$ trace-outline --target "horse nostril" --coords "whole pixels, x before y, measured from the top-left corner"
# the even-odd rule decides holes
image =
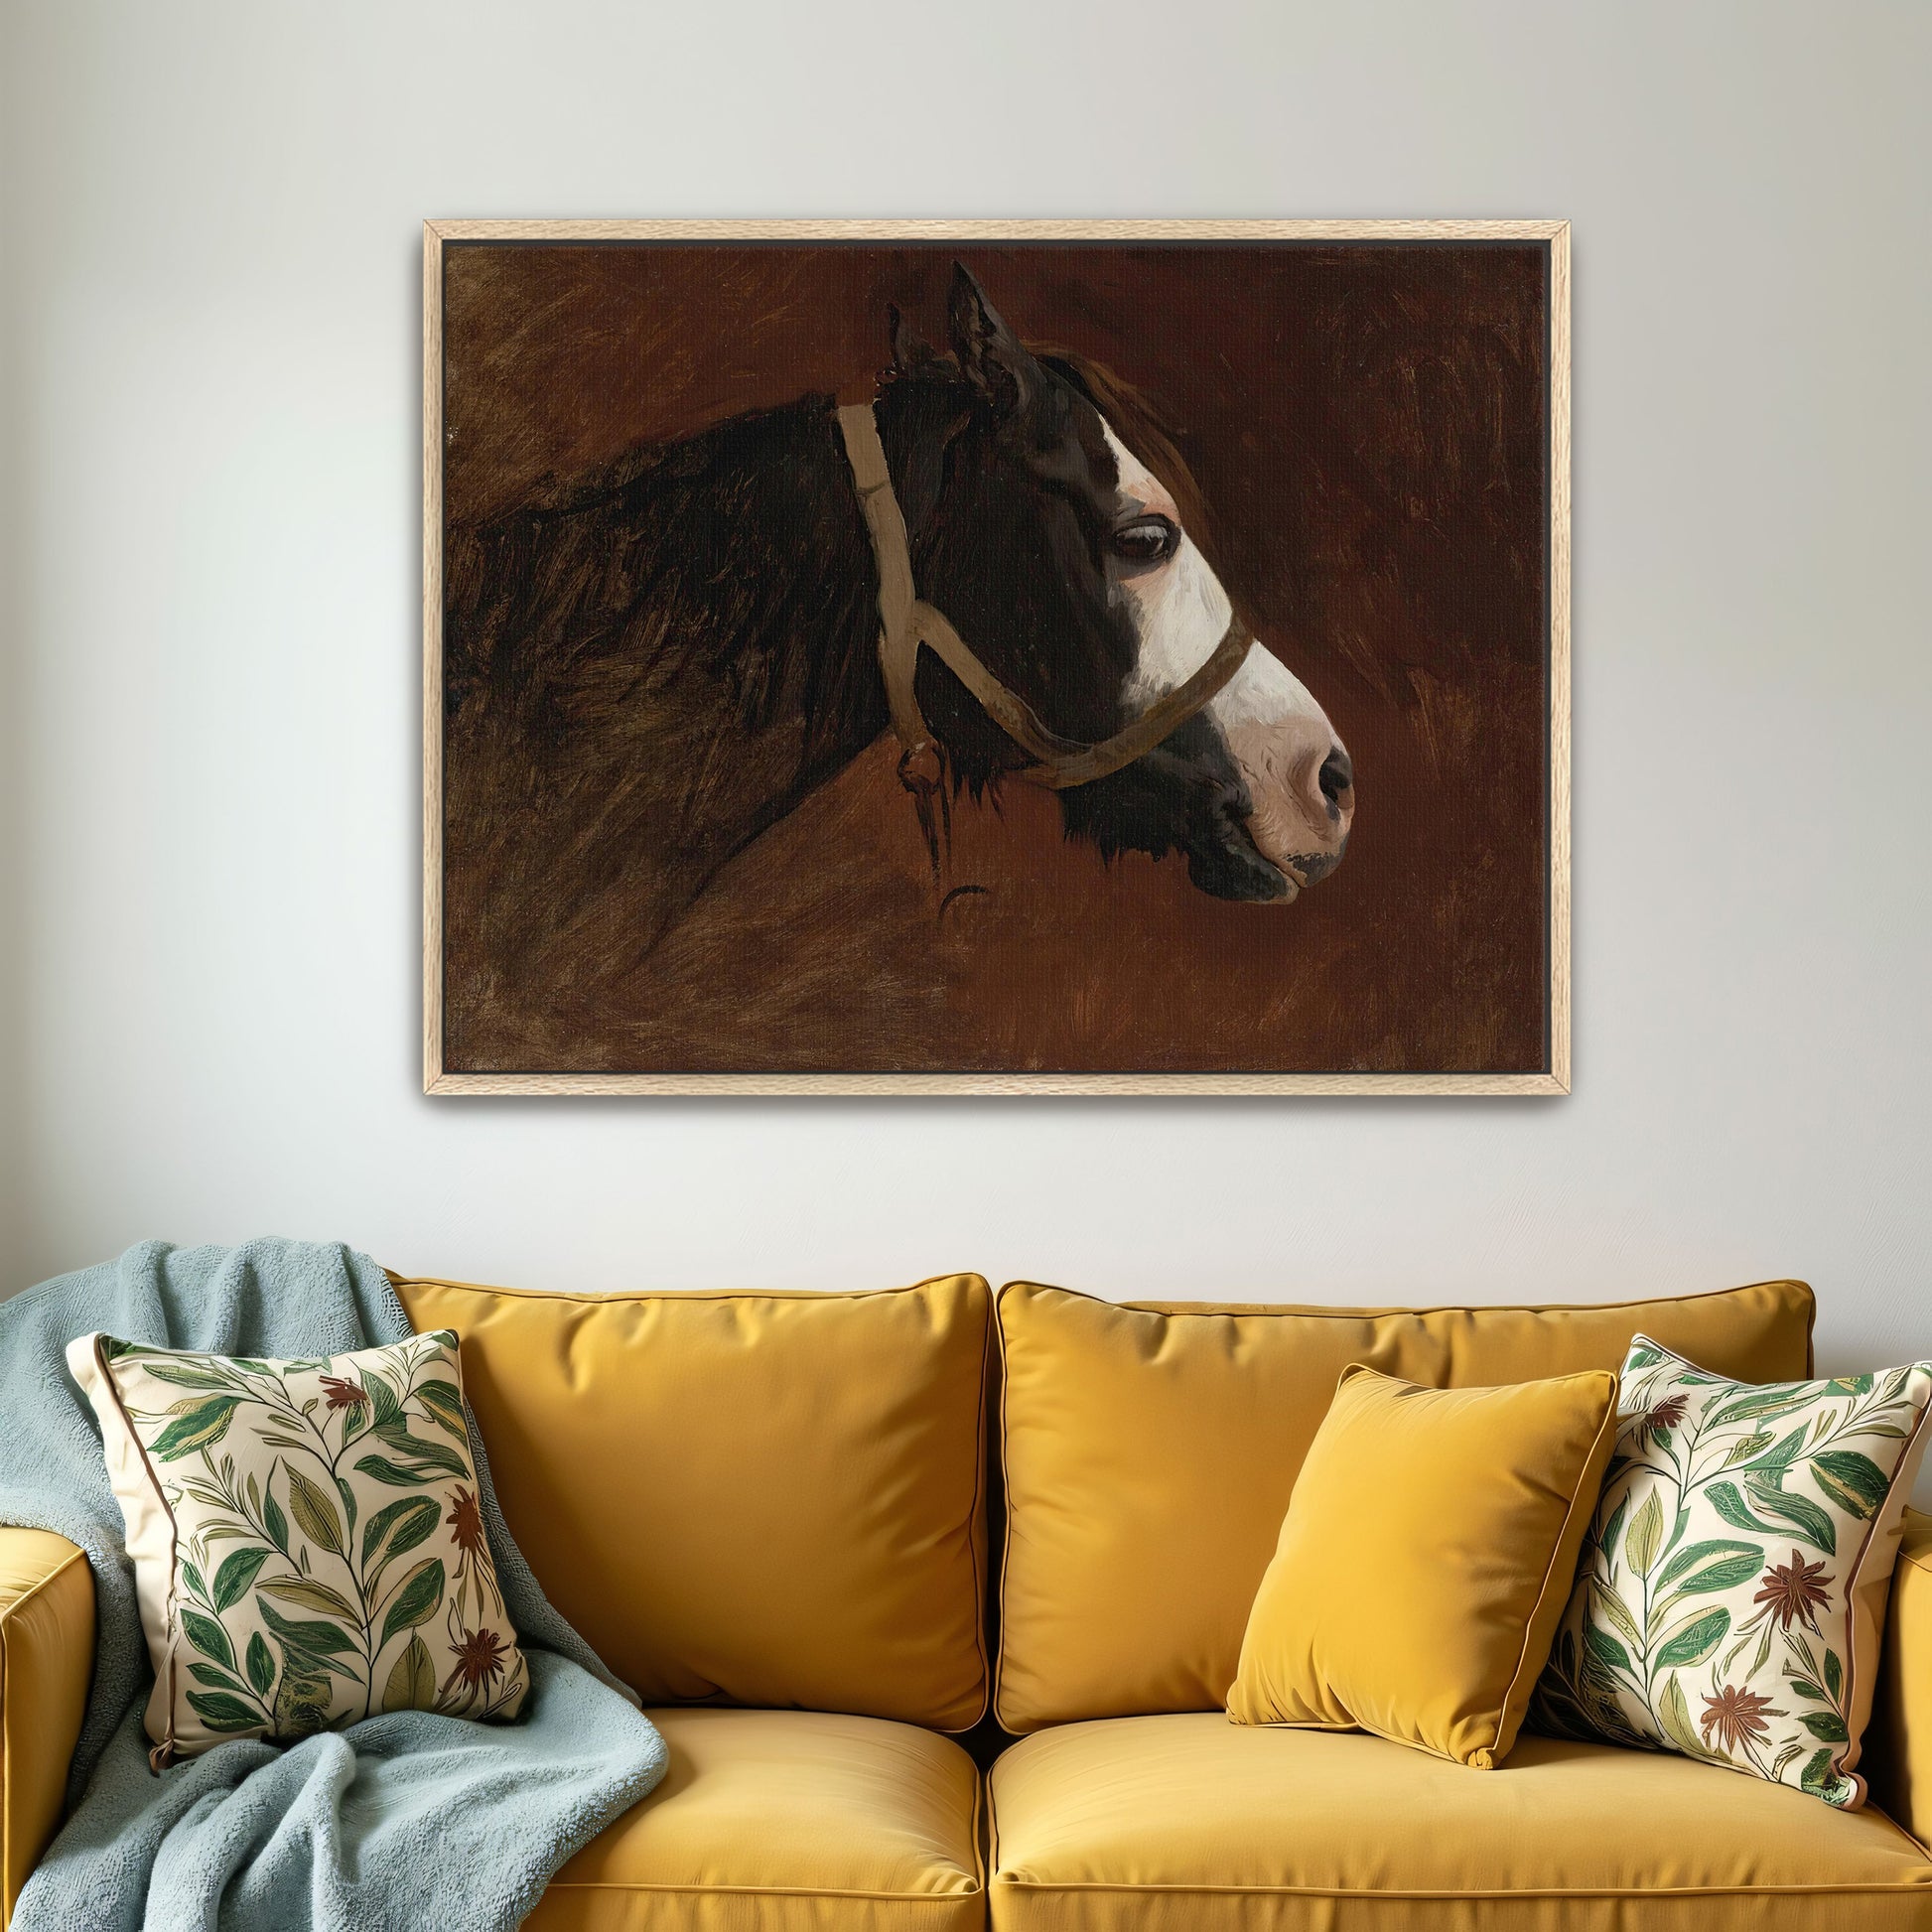
[[[1338,816],[1341,796],[1352,788],[1353,782],[1352,760],[1340,745],[1333,746],[1317,772],[1317,784],[1328,805],[1330,816]]]

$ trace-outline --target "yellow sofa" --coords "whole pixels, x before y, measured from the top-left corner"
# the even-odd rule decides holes
[[[890,1294],[563,1297],[397,1278],[417,1324],[454,1327],[506,1517],[552,1598],[644,1699],[671,1751],[665,1783],[563,1867],[528,1923],[540,1932],[1722,1932],[1789,1925],[1827,1932],[1926,1932],[1932,1921],[1932,1517],[1911,1517],[1893,1592],[1883,1681],[1865,1764],[1873,1803],[1858,1813],[1683,1758],[1525,1736],[1498,1772],[1476,1772],[1362,1734],[1236,1727],[1220,1713],[1248,1611],[1298,1469],[1342,1365],[1355,1360],[1435,1385],[1494,1383],[1616,1364],[1638,1328],[1724,1373],[1769,1381],[1810,1371],[1811,1293],[1794,1282],[1609,1308],[1348,1311],[1108,1303],[1050,1288],[952,1275]],[[55,1828],[86,1689],[94,1607],[86,1565],[60,1537],[0,1529],[0,1921]]]

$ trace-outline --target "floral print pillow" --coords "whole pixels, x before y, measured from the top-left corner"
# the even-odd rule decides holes
[[[1849,1809],[1863,1803],[1864,1783],[1853,1773],[1870,1705],[1900,1521],[1926,1445],[1932,1363],[1875,1373],[1758,1386],[1707,1373],[1639,1334],[1624,1363],[1618,1439],[1558,1638],[1531,1709],[1529,1726],[1562,1735],[1664,1749],[1781,1783]]]
[[[92,1333],[69,1344],[67,1361],[97,1412],[157,1680],[145,1714],[157,1767],[238,1735],[284,1742],[384,1712],[416,1709],[475,1719],[511,1719],[521,1706],[528,1680],[487,1548],[467,1425],[456,1334],[444,1330],[330,1359],[275,1361],[159,1349]]]

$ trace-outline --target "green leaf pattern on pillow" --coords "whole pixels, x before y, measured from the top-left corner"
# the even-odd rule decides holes
[[[1932,1393],[1932,1365],[1921,1363],[1874,1374],[1756,1386],[1703,1372],[1641,1334],[1633,1340],[1623,1369],[1618,1442],[1581,1560],[1578,1581],[1530,1713],[1532,1726],[1562,1735],[1667,1749],[1799,1788],[1839,1807],[1860,1804],[1863,1787],[1845,1767],[1852,1743],[1849,1579],[1870,1535],[1914,1473],[1921,1421]]]
[[[99,1350],[176,1526],[171,1644],[190,1681],[185,1701],[208,1732],[293,1740],[327,1726],[406,1708],[482,1720],[515,1715],[528,1681],[487,1551],[462,1399],[454,1333],[443,1331],[334,1359],[278,1362],[158,1350],[101,1337]]]

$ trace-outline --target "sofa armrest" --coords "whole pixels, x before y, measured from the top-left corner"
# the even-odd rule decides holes
[[[0,1526],[0,1929],[11,1920],[15,1899],[60,1823],[70,1761],[81,1726],[93,1661],[95,1608],[92,1576],[80,1549],[51,1532]]]
[[[1932,1842],[1932,1515],[1908,1509],[1894,1573],[1870,1727],[1867,1760],[1859,1767],[1868,1779],[1873,1800],[1923,1845]]]

